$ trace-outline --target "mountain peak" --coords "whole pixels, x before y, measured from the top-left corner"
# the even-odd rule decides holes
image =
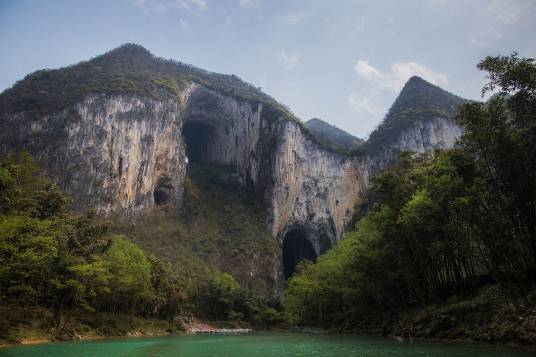
[[[111,50],[104,54],[107,55],[119,55],[123,56],[128,55],[136,55],[153,56],[149,50],[138,44],[132,43],[126,43],[122,45]]]
[[[436,95],[451,95],[451,94],[439,87],[418,76],[414,75],[407,80],[404,86],[400,91],[399,98],[407,96],[422,95],[430,93]]]
[[[423,82],[432,85],[432,84],[421,77],[417,76],[418,75],[413,75],[407,80],[406,85],[410,83],[416,83]]]
[[[326,122],[321,119],[314,117],[305,122],[305,123],[307,126],[312,125],[330,125],[330,124]]]
[[[412,76],[405,84],[400,93],[387,114],[384,121],[391,120],[399,114],[408,110],[417,110],[422,111],[426,110],[440,112],[449,117],[455,114],[456,110],[464,100],[417,76]]]
[[[141,63],[148,64],[148,62],[153,62],[157,57],[152,54],[149,50],[140,45],[132,43],[126,43],[107,52],[100,56],[98,56],[91,60],[91,62],[98,63],[123,63],[126,65],[135,66],[141,64]]]
[[[417,76],[412,76],[405,84],[401,91],[382,122],[371,134],[367,143],[369,149],[380,147],[387,142],[397,136],[401,132],[418,122],[440,117],[445,118],[452,118],[456,113],[460,105],[466,101],[463,98],[456,96],[429,82]]]
[[[198,83],[210,89],[233,96],[242,100],[258,101],[278,108],[282,107],[276,100],[262,92],[259,88],[243,81],[235,76],[211,72],[174,60],[165,59],[154,55],[140,44],[126,43],[92,59],[58,69],[37,71],[28,75],[22,80],[0,94],[0,112],[32,111],[36,113],[48,113],[62,109],[79,101],[90,93],[125,94],[127,93],[155,98],[176,97],[178,89],[192,82]]]

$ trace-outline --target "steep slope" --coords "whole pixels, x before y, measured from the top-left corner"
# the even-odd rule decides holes
[[[270,108],[263,112],[263,119],[270,122],[291,120],[298,124],[298,120],[281,105],[255,87],[244,82],[235,76],[213,73],[179,62],[158,58],[142,47],[134,44],[125,44],[105,54],[69,67],[53,70],[43,70],[30,74],[0,95],[0,108],[3,150],[27,150],[37,157],[45,171],[58,180],[62,187],[75,196],[75,209],[96,208],[100,211],[110,212],[120,209],[131,212],[142,211],[159,203],[156,195],[181,206],[182,182],[186,168],[185,143],[182,133],[183,123],[189,120],[211,128],[211,152],[219,156],[210,159],[240,166],[241,179],[248,184],[256,181],[256,172],[250,172],[248,157],[254,150],[263,128],[253,126],[249,121],[259,122],[263,105]]]
[[[324,142],[326,146],[330,146],[340,151],[349,153],[354,152],[358,152],[364,143],[362,139],[356,137],[318,118],[313,118],[304,123],[306,127],[320,142]]]
[[[151,211],[133,222],[119,214],[112,216],[114,233],[124,234],[138,244],[145,251],[171,262],[183,281],[183,286],[192,286],[214,275],[213,271],[228,272],[244,287],[249,288],[259,294],[267,296],[273,295],[278,284],[278,271],[273,268],[278,266],[280,253],[277,242],[272,236],[265,223],[265,211],[262,204],[250,196],[237,181],[233,170],[226,167],[189,164],[185,179],[184,208],[178,212],[170,206]]]
[[[266,205],[266,224],[273,237],[282,244],[295,239],[297,230],[305,237],[302,241],[311,246],[313,258],[328,248],[341,236],[352,217],[362,186],[355,160],[323,145],[283,106],[256,88],[234,77],[207,72],[188,65],[155,57],[138,45],[125,45],[104,55],[63,69],[39,71],[28,76],[0,95],[0,152],[26,150],[36,157],[42,169],[74,197],[74,209],[95,208],[103,214],[119,213],[130,216],[145,215],[157,206],[183,206],[185,181],[188,163],[209,166],[223,166],[234,172],[235,177],[255,199]],[[280,267],[274,267],[274,271],[281,272]]]
[[[459,107],[465,100],[446,91],[428,82],[417,76],[413,76],[408,80],[382,122],[371,134],[367,142],[367,150],[372,151],[385,147],[394,141],[400,133],[416,124],[421,123],[438,118],[451,119],[457,111]]]
[[[74,209],[94,208],[106,215],[117,214],[143,220],[158,206],[190,209],[184,194],[189,166],[223,167],[231,173],[253,203],[264,207],[265,228],[280,246],[280,254],[265,257],[275,265],[268,270],[268,262],[252,268],[256,277],[263,276],[275,281],[292,273],[298,261],[304,258],[315,259],[341,237],[354,217],[355,208],[372,175],[397,159],[401,150],[423,151],[429,149],[452,146],[461,131],[449,120],[462,100],[416,77],[409,80],[383,122],[359,153],[349,154],[343,147],[358,145],[359,140],[317,119],[308,123],[309,130],[282,105],[258,89],[233,76],[212,73],[179,62],[157,58],[139,45],[125,45],[91,60],[57,70],[44,70],[31,74],[0,95],[0,152],[26,150],[36,157],[42,169],[74,197]],[[283,261],[277,261],[276,256],[283,256]]]
[[[275,100],[255,87],[232,75],[224,75],[203,70],[194,66],[157,57],[141,46],[134,44],[126,44],[104,54],[68,67],[51,70],[47,69],[38,71],[28,75],[0,95],[0,108],[2,112],[33,112],[37,114],[51,113],[74,104],[84,97],[93,93],[122,94],[137,95],[159,100],[179,97],[179,93],[191,83],[196,83],[210,89],[228,94],[240,99],[279,105]]]

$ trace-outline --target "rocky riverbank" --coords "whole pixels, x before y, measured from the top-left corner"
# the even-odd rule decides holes
[[[185,332],[184,324],[178,321],[172,323],[164,320],[121,314],[95,313],[66,313],[62,318],[58,327],[51,310],[37,307],[25,307],[9,305],[0,307],[0,346],[3,347],[18,344],[27,344],[44,343],[56,341],[85,340],[115,337],[124,337],[157,336]]]
[[[526,346],[536,346],[536,292],[529,293],[526,301],[507,300],[500,292],[498,286],[488,286],[481,289],[477,296],[469,297],[454,297],[440,304],[436,304],[423,308],[412,308],[397,315],[378,312],[374,318],[364,318],[357,326],[346,326],[341,330],[348,332],[393,336],[397,340],[401,342],[410,342],[416,340],[449,340],[503,345]]]

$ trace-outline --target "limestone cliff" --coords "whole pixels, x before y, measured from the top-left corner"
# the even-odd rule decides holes
[[[70,108],[35,119],[22,113],[2,115],[0,137],[3,151],[14,150],[27,150],[36,157],[45,171],[56,179],[63,188],[73,194],[75,207],[79,209],[91,208],[108,212],[116,210],[138,211],[152,207],[156,191],[160,190],[172,200],[178,201],[182,194],[182,183],[185,164],[184,148],[180,128],[180,103],[175,100],[159,101],[134,95],[110,95],[102,94],[87,96]]]
[[[306,236],[316,238],[312,242],[317,253],[321,253],[331,246],[341,235],[352,218],[356,201],[363,188],[363,183],[360,178],[359,168],[356,160],[323,149],[304,136],[299,126],[290,122],[286,122],[281,129],[281,141],[275,153],[274,178],[273,193],[271,197],[271,205],[274,219],[272,227],[275,235],[283,235],[290,230],[298,228],[302,230]]]
[[[415,123],[410,127],[402,131],[389,143],[384,146],[360,159],[360,171],[366,183],[369,178],[375,176],[381,170],[395,163],[401,152],[405,151],[409,151],[420,154],[430,150],[453,147],[456,141],[462,134],[462,129],[455,124],[450,118],[438,116],[424,121],[419,121]]]
[[[233,76],[225,76],[204,71],[188,65],[156,58],[138,46],[129,45],[89,61],[60,70],[36,72],[0,95],[0,150],[5,153],[11,150],[27,150],[36,157],[42,168],[73,196],[76,209],[94,208],[102,212],[142,213],[158,205],[181,205],[188,161],[209,165],[223,165],[234,170],[236,177],[267,204],[267,222],[274,237],[284,243],[285,237],[301,235],[311,246],[313,258],[325,251],[344,233],[353,218],[356,204],[369,183],[370,177],[394,161],[402,149],[419,152],[438,147],[450,147],[462,132],[449,119],[459,102],[457,98],[446,96],[438,89],[419,79],[413,78],[408,83],[382,125],[365,145],[366,154],[352,156],[325,146],[282,106],[270,97]],[[294,263],[303,257],[299,247],[288,256]],[[422,90],[428,90],[432,103],[421,101]]]

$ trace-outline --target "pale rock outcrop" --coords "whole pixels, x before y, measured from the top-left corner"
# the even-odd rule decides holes
[[[456,141],[462,134],[462,129],[458,126],[450,119],[443,117],[435,117],[428,120],[418,122],[400,133],[397,138],[380,149],[373,152],[360,160],[360,165],[362,174],[366,182],[381,170],[395,163],[402,151],[410,151],[421,155],[425,151],[443,148],[449,148],[453,147]]]
[[[273,220],[272,229],[275,236],[282,236],[288,231],[295,228],[300,228],[312,242],[317,254],[321,253],[331,246],[342,234],[353,217],[355,205],[363,186],[356,160],[325,150],[304,136],[301,129],[296,123],[286,122],[281,129],[281,140],[276,150],[273,175],[274,179],[273,192],[271,196],[271,204]]]
[[[167,192],[169,201],[177,201],[182,195],[184,163],[184,148],[180,128],[181,109],[178,100],[161,101],[130,95],[103,95],[88,96],[72,107],[40,118],[36,121],[32,117],[21,114],[2,116],[0,137],[2,141],[2,151],[26,150],[36,157],[42,168],[66,190],[74,196],[74,206],[79,209],[94,208],[99,211],[109,212],[119,210],[134,212],[149,208],[153,205],[155,188],[160,183]]]
[[[121,211],[142,212],[160,203],[181,206],[186,168],[186,144],[183,130],[187,127],[202,136],[198,154],[205,161],[232,167],[241,181],[268,203],[267,222],[274,236],[282,241],[289,230],[299,229],[306,235],[318,255],[326,250],[345,232],[355,213],[355,207],[373,175],[394,162],[401,150],[411,150],[420,153],[437,147],[451,147],[462,131],[448,119],[439,117],[418,123],[400,133],[398,138],[381,149],[364,157],[349,157],[324,148],[306,135],[299,124],[282,116],[274,118],[261,103],[240,100],[194,83],[182,89],[179,96],[161,100],[131,95],[91,94],[70,108],[35,119],[23,113],[0,115],[0,135],[2,151],[26,149],[36,157],[46,172],[55,178],[75,199],[75,206],[82,209],[91,207],[103,212]]]

